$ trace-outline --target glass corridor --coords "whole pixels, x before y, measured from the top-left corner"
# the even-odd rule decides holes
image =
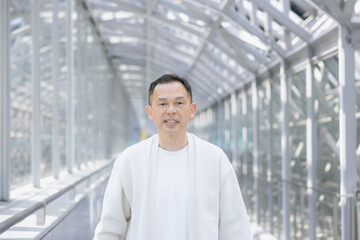
[[[115,157],[128,146],[154,134],[156,130],[146,117],[144,108],[147,103],[147,90],[149,83],[164,73],[174,72],[188,79],[193,88],[195,101],[198,105],[197,115],[191,122],[190,131],[222,148],[234,165],[254,231],[254,239],[307,239],[360,240],[360,42],[360,2],[355,0],[340,1],[302,0],[16,0],[0,0],[0,131],[0,239],[91,239],[101,210],[102,195]]]

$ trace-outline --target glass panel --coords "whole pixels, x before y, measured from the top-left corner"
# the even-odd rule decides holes
[[[243,135],[243,130],[245,126],[244,124],[243,107],[242,103],[243,105],[242,93],[237,94],[237,106],[238,112],[236,122],[237,120],[237,130],[236,130],[238,134],[238,149],[240,165],[239,166],[239,173],[238,178],[241,190],[242,190],[243,197],[246,204],[245,194],[244,189],[245,191],[245,187],[243,179],[245,178],[244,172],[245,167],[244,169],[245,163],[244,165],[245,155],[245,143]]]
[[[42,125],[41,133],[41,137],[42,157],[40,165],[41,173],[41,177],[45,177],[51,175],[52,155],[51,151],[52,147],[51,139],[52,127],[52,105],[53,97],[52,68],[52,50],[51,46],[52,36],[52,1],[48,0],[41,0],[40,3],[40,95],[40,109]]]
[[[273,198],[273,214],[274,234],[280,239],[282,235],[282,178],[281,171],[282,167],[281,160],[281,112],[280,89],[280,83],[278,75],[272,83],[272,92],[271,96],[272,102],[272,117],[273,121],[272,128],[272,134],[273,160],[273,164],[272,168],[273,172],[272,177]]]
[[[358,158],[357,169],[357,176],[358,181],[357,186],[358,190],[360,187],[360,50],[356,50],[355,53],[355,76],[356,96],[356,114],[355,112],[356,117],[357,137],[356,145],[357,147],[356,154]],[[359,239],[360,237],[360,231],[359,233]],[[360,226],[359,224],[359,228],[360,230]],[[360,201],[360,199],[357,200]]]
[[[308,219],[305,215],[307,207],[305,203],[306,197],[306,182],[307,178],[306,161],[306,85],[306,76],[305,71],[300,71],[300,72],[293,74],[290,79],[289,89],[290,93],[289,104],[289,126],[290,136],[289,140],[290,144],[290,154],[291,158],[290,163],[291,173],[290,196],[290,237],[296,239],[298,238],[303,239],[307,239],[307,232],[305,228],[305,219]]]
[[[58,80],[59,82],[59,141],[60,163],[60,169],[64,171],[66,166],[66,148],[65,144],[66,136],[66,101],[67,97],[66,82],[66,73],[67,69],[66,62],[66,45],[67,41],[66,36],[66,18],[65,20],[66,12],[66,1],[59,0],[58,9],[58,27],[59,45],[59,58],[58,62],[59,66],[59,71],[60,71]]]
[[[317,238],[333,236],[332,229],[340,230],[339,220],[334,218],[334,214],[333,201],[335,193],[339,193],[340,187],[340,172],[339,149],[337,142],[339,138],[339,97],[338,88],[339,84],[338,77],[338,58],[335,56],[320,62],[314,67],[315,85],[315,97],[314,110],[316,115],[317,125],[317,139],[318,159],[316,179],[316,187],[322,190],[321,194],[318,194],[317,201],[318,225],[316,229]]]
[[[10,155],[10,188],[13,189],[18,186],[26,184],[31,182],[31,151],[30,147],[31,125],[31,118],[32,112],[31,99],[32,83],[31,79],[32,69],[32,47],[31,24],[31,1],[25,1],[16,0],[9,1],[10,7],[10,95],[10,147],[9,151]]]
[[[268,189],[267,172],[268,168],[267,159],[267,137],[268,133],[267,129],[267,125],[269,117],[268,105],[266,97],[266,91],[265,84],[263,84],[259,87],[258,94],[258,101],[259,123],[259,159],[260,163],[259,176],[259,197],[260,205],[260,223],[264,229],[268,229],[268,224],[267,226],[268,221],[269,211],[267,203],[268,203]]]
[[[231,122],[231,108],[230,99],[229,97],[225,99],[223,106],[223,114],[222,115],[224,119],[222,122],[223,124],[223,145],[222,147],[224,151],[227,155],[230,161],[234,160],[233,159],[232,146],[232,138],[233,134]]]
[[[253,172],[253,121],[252,98],[252,89],[250,88],[246,91],[247,107],[246,123],[247,131],[247,150],[248,148],[247,164],[245,176],[246,182],[245,181],[246,186],[245,186],[247,191],[245,193],[247,201],[247,205],[249,217],[253,220],[255,219],[255,204],[254,206],[256,196],[254,190],[254,184],[255,184]]]

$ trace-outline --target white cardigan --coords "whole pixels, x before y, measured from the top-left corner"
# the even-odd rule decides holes
[[[216,146],[200,139],[193,134],[188,133],[189,156],[189,170],[188,229],[188,240],[253,240],[249,221],[234,169],[223,151]],[[155,201],[156,171],[158,144],[158,134],[148,139],[132,146],[123,151],[116,160],[105,192],[101,219],[95,231],[94,240],[115,240],[124,239],[127,234],[126,240],[156,240],[155,233]]]

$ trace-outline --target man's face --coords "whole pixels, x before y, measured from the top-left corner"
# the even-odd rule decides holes
[[[151,100],[151,106],[147,106],[145,109],[149,119],[153,121],[157,127],[159,135],[177,135],[186,134],[187,129],[187,125],[190,119],[194,117],[196,109],[196,104],[191,103],[190,97],[188,93],[182,83],[175,81],[173,82],[163,83],[156,85]]]

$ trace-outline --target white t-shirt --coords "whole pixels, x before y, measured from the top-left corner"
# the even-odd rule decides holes
[[[188,219],[187,215],[188,199],[188,146],[178,151],[174,152],[167,151],[159,147],[158,154],[156,189],[156,240],[184,240],[188,239]]]

